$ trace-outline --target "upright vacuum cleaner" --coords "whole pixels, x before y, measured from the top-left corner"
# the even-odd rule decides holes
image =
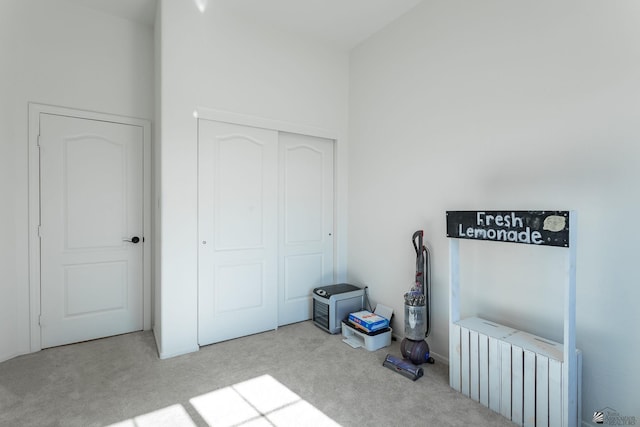
[[[412,240],[416,254],[416,271],[415,282],[410,291],[404,294],[405,304],[404,318],[405,336],[401,343],[402,360],[389,354],[385,358],[383,365],[415,381],[423,375],[423,370],[419,365],[426,363],[433,364],[434,360],[430,355],[429,347],[425,339],[430,332],[430,254],[423,242],[423,230],[414,232]]]

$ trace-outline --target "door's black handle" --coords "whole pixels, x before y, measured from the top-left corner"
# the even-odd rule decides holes
[[[122,241],[129,242],[136,244],[139,242],[140,242],[140,238],[137,236],[135,236],[130,239],[122,239],[124,240]]]

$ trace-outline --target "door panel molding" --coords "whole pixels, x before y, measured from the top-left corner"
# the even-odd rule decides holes
[[[29,208],[29,294],[30,316],[30,352],[42,350],[40,321],[41,309],[41,276],[40,261],[41,257],[40,226],[41,222],[40,213],[41,209],[40,192],[40,161],[39,140],[40,118],[42,114],[100,121],[137,126],[143,130],[143,230],[147,243],[143,248],[143,330],[151,329],[151,254],[149,240],[151,235],[151,124],[149,120],[104,113],[87,111],[64,107],[35,103],[28,103],[29,117],[28,124],[29,194],[28,198]]]

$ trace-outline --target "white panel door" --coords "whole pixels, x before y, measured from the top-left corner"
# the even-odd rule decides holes
[[[41,343],[43,348],[135,331],[143,329],[143,128],[139,126],[62,116],[42,113],[40,117],[41,275]]]
[[[318,286],[332,284],[334,280],[333,258],[334,172],[334,141],[326,139],[283,132],[279,135],[280,167],[280,210],[279,279],[278,324],[283,325],[310,319],[312,315],[312,290]]]
[[[199,235],[199,344],[204,345],[277,328],[277,215],[278,175],[277,171],[278,135],[275,131],[199,119],[199,205],[198,209]]]

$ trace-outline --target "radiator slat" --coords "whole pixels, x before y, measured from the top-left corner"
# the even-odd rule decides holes
[[[532,351],[524,350],[524,382],[523,401],[524,405],[523,410],[523,425],[526,427],[535,427],[535,399],[536,375],[535,371],[536,367],[535,359],[536,355]]]
[[[470,330],[469,337],[469,350],[470,354],[469,361],[470,361],[469,366],[470,370],[469,379],[470,388],[469,393],[470,398],[475,401],[479,401],[479,390],[480,386],[479,371],[479,343],[478,334],[476,331]]]
[[[562,362],[553,359],[549,359],[549,425],[552,427],[557,426],[561,426],[562,420]]]
[[[497,338],[491,337],[489,339],[489,402],[488,407],[495,412],[500,412],[501,373],[500,342]]]
[[[504,341],[500,341],[501,355],[501,395],[500,413],[506,418],[511,419],[512,411],[512,399],[511,401],[512,393],[511,385],[512,387],[511,361],[511,345]]]
[[[512,347],[512,369],[511,373],[512,377],[512,421],[519,426],[523,426],[523,417],[524,399],[523,395],[524,389],[524,354],[523,349],[514,345]]]
[[[478,334],[479,358],[479,400],[482,405],[489,407],[489,352],[488,347],[489,343],[487,335],[482,334]]]
[[[536,404],[536,413],[535,417],[536,423],[536,427],[549,427],[549,358],[539,354],[536,354],[536,396],[535,400]]]
[[[461,382],[462,394],[468,397],[470,396],[470,366],[469,329],[465,328],[461,328],[461,356],[461,378]]]

